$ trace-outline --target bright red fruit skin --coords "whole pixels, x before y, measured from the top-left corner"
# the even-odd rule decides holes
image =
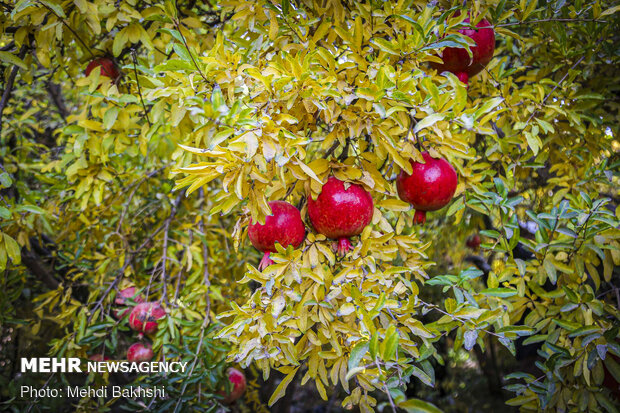
[[[120,291],[117,295],[115,299],[115,304],[121,306],[125,306],[128,299],[132,299],[136,303],[143,303],[145,300],[142,295],[136,295],[136,287],[129,287]],[[113,314],[117,319],[121,319],[131,312],[131,307],[126,307],[123,309],[119,309],[113,310]]]
[[[445,159],[441,158],[437,159],[430,156],[429,152],[423,152],[424,164],[410,160],[413,170],[411,176],[402,170],[396,179],[396,183],[398,194],[400,199],[411,204],[416,210],[414,218],[414,223],[421,224],[426,221],[426,211],[434,211],[442,208],[450,202],[456,190],[458,180],[456,172],[452,166]]]
[[[155,302],[147,302],[136,305],[129,316],[129,325],[133,330],[147,334],[154,333],[158,328],[157,320],[164,317],[166,313],[159,303]]]
[[[458,32],[471,38],[475,41],[476,45],[470,48],[473,56],[470,58],[466,50],[462,48],[447,48],[443,49],[442,56],[443,64],[431,62],[431,66],[440,72],[447,71],[454,73],[463,83],[467,84],[469,78],[482,71],[492,58],[494,53],[495,45],[495,35],[490,23],[486,19],[482,19],[476,26],[479,29],[472,29],[468,28],[460,30]],[[466,23],[470,22],[469,17],[465,19]]]
[[[472,248],[470,249],[476,250],[478,249],[481,243],[481,239],[479,235],[475,234],[473,235],[467,239],[466,243],[467,247]]]
[[[129,348],[127,352],[127,360],[130,362],[139,362],[150,361],[153,357],[154,354],[150,344],[134,343]]]
[[[296,248],[302,243],[305,238],[305,227],[298,209],[289,203],[284,201],[272,201],[268,203],[273,214],[266,217],[264,225],[257,223],[251,224],[248,229],[248,236],[253,246],[260,251],[264,252],[265,254],[259,266],[260,271],[273,263],[269,257],[269,252],[276,252],[275,244],[278,243],[285,247],[292,245]]]
[[[360,234],[367,225],[371,222],[374,209],[372,196],[360,185],[352,184],[346,189],[343,182],[334,177],[330,177],[327,182],[323,185],[322,190],[316,200],[308,199],[308,213],[314,229],[329,238],[338,240],[338,251],[341,255],[352,249],[348,238]]]
[[[112,59],[106,57],[102,57],[93,60],[89,63],[85,71],[86,76],[89,76],[93,69],[101,65],[101,75],[108,77],[115,80],[119,77],[120,73],[115,63]]]
[[[227,369],[227,374],[228,378],[232,385],[232,390],[228,394],[224,392],[220,392],[221,395],[225,396],[223,403],[226,404],[230,404],[236,401],[242,396],[245,391],[246,387],[246,379],[244,373],[237,369],[230,367],[232,368]]]

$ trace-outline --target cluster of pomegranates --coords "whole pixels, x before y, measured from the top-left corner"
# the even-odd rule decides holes
[[[154,334],[158,328],[158,320],[165,317],[166,313],[159,302],[146,302],[145,297],[137,291],[135,287],[129,287],[119,291],[114,301],[115,307],[112,312],[115,317],[120,320],[129,315],[128,323],[131,329],[139,333],[140,339],[144,335]],[[227,371],[227,377],[231,384],[232,388],[228,393],[222,390],[218,393],[224,397],[223,403],[227,404],[233,403],[244,393],[246,386],[246,382],[245,375],[241,371],[230,367]],[[127,351],[126,358],[128,362],[143,362],[152,360],[154,354],[151,344],[139,341],[130,346]],[[109,357],[102,354],[94,354],[88,358],[93,361],[110,361]]]
[[[136,287],[129,287],[120,291],[117,295],[114,302],[117,307],[113,309],[112,313],[117,319],[121,320],[129,314],[129,325],[131,329],[140,333],[140,338],[145,334],[152,334],[158,329],[157,320],[165,316],[165,311],[158,302],[145,302],[144,296],[137,293]],[[127,351],[126,359],[131,362],[137,362],[150,361],[154,355],[151,345],[140,341],[131,345]],[[101,354],[96,354],[89,357],[94,361],[106,361],[111,359]]]
[[[471,58],[464,48],[444,48],[441,55],[443,63],[431,63],[431,66],[440,72],[447,71],[455,74],[461,81],[467,85],[470,78],[483,70],[493,57],[495,46],[495,33],[489,21],[485,19],[481,19],[474,28],[468,28],[457,31],[472,39],[476,44],[470,48],[472,54]],[[463,22],[467,23],[471,22],[468,16]],[[456,16],[460,15],[457,12]]]
[[[317,232],[337,241],[336,249],[339,255],[345,255],[352,247],[349,237],[358,236],[372,220],[374,209],[372,197],[361,185],[346,183],[332,176],[327,181],[316,199],[308,198],[308,216],[313,227]],[[410,161],[413,170],[411,175],[402,170],[396,179],[396,184],[399,197],[412,205],[415,209],[414,222],[420,224],[426,222],[426,212],[438,210],[448,204],[454,195],[457,185],[457,174],[453,167],[443,158],[433,158],[426,152],[422,152],[424,163]],[[285,247],[292,245],[295,249],[304,241],[306,232],[300,211],[288,202],[280,201],[269,202],[272,214],[266,217],[264,224],[252,223],[248,229],[248,236],[253,246],[264,254],[259,266],[260,271],[272,264],[269,254],[276,251],[276,242]]]

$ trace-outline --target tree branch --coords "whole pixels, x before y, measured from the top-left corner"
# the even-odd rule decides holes
[[[2,132],[2,128],[3,124],[2,119],[3,113],[8,103],[13,87],[14,83],[19,67],[15,65],[12,69],[7,80],[5,88],[2,94],[2,97],[0,101],[0,133]],[[23,59],[26,53],[27,47],[24,43],[21,49],[19,54],[19,58]]]

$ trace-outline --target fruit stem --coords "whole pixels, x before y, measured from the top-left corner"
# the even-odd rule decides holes
[[[424,211],[416,210],[414,216],[414,224],[424,224],[426,221],[426,212]]]
[[[268,251],[266,252],[265,252],[263,257],[260,262],[258,269],[261,271],[263,270],[274,263],[274,261],[270,259],[269,254],[270,256],[270,252]]]
[[[351,241],[347,238],[343,237],[338,239],[337,253],[341,256],[345,256],[347,252],[349,252],[352,248]]]

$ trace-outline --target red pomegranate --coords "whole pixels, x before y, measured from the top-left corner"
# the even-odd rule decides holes
[[[322,190],[316,200],[308,199],[308,213],[314,229],[329,238],[338,240],[337,252],[341,255],[346,254],[351,248],[351,244],[348,238],[360,234],[371,221],[374,209],[372,197],[361,185],[351,184],[346,190],[343,182],[334,177],[330,177],[327,182],[323,185]]]
[[[139,362],[150,361],[153,357],[154,353],[150,344],[134,343],[129,348],[127,352],[127,360],[130,362]]]
[[[285,247],[292,245],[296,248],[302,243],[305,238],[305,227],[300,214],[299,210],[289,203],[282,201],[271,201],[269,204],[272,214],[266,217],[264,226],[257,222],[249,226],[248,231],[249,238],[253,246],[260,251],[265,252],[258,269],[262,270],[273,263],[269,256],[271,252],[276,252],[275,244],[278,243]]]
[[[443,48],[442,55],[443,64],[435,63],[431,63],[432,67],[440,72],[447,71],[454,73],[463,83],[467,84],[470,77],[474,76],[481,71],[489,63],[493,56],[495,45],[495,34],[491,25],[486,19],[482,19],[476,26],[479,29],[468,28],[459,30],[459,33],[463,34],[473,39],[476,45],[471,47],[472,57],[470,57],[465,48]],[[471,22],[469,17],[464,20],[465,24]]]
[[[163,318],[166,313],[165,311],[158,302],[147,302],[145,303],[141,303],[135,306],[129,317],[129,324],[130,328],[141,333],[150,334],[156,331],[158,326],[157,320]]]
[[[111,58],[107,57],[101,57],[93,60],[89,63],[85,71],[86,76],[89,76],[93,69],[101,65],[101,75],[115,80],[120,76],[120,72],[116,64]]]
[[[414,217],[414,223],[419,224],[423,224],[426,220],[426,212],[440,209],[449,203],[455,192],[457,185],[457,174],[453,167],[443,158],[433,159],[428,152],[423,152],[422,155],[424,159],[425,163],[421,163],[410,160],[413,170],[411,176],[402,170],[396,179],[396,183],[398,194],[400,199],[411,204],[416,210]]]
[[[113,310],[113,314],[117,319],[121,319],[130,313],[131,309],[130,307],[126,306],[128,300],[132,300],[133,302],[138,304],[146,301],[142,295],[138,295],[135,287],[129,287],[120,291],[117,295],[115,299],[115,305],[126,307],[125,308],[117,309]]]
[[[466,242],[466,246],[474,250],[477,250],[480,246],[481,242],[481,238],[478,234],[474,234],[468,238]]]
[[[246,388],[246,380],[245,376],[243,372],[237,369],[231,367],[227,369],[227,375],[230,382],[232,388],[229,393],[220,390],[219,394],[225,397],[223,401],[224,404],[231,404],[242,396]]]
[[[94,354],[89,357],[89,360],[97,362],[107,361],[111,360],[110,357],[102,355],[103,354]]]

